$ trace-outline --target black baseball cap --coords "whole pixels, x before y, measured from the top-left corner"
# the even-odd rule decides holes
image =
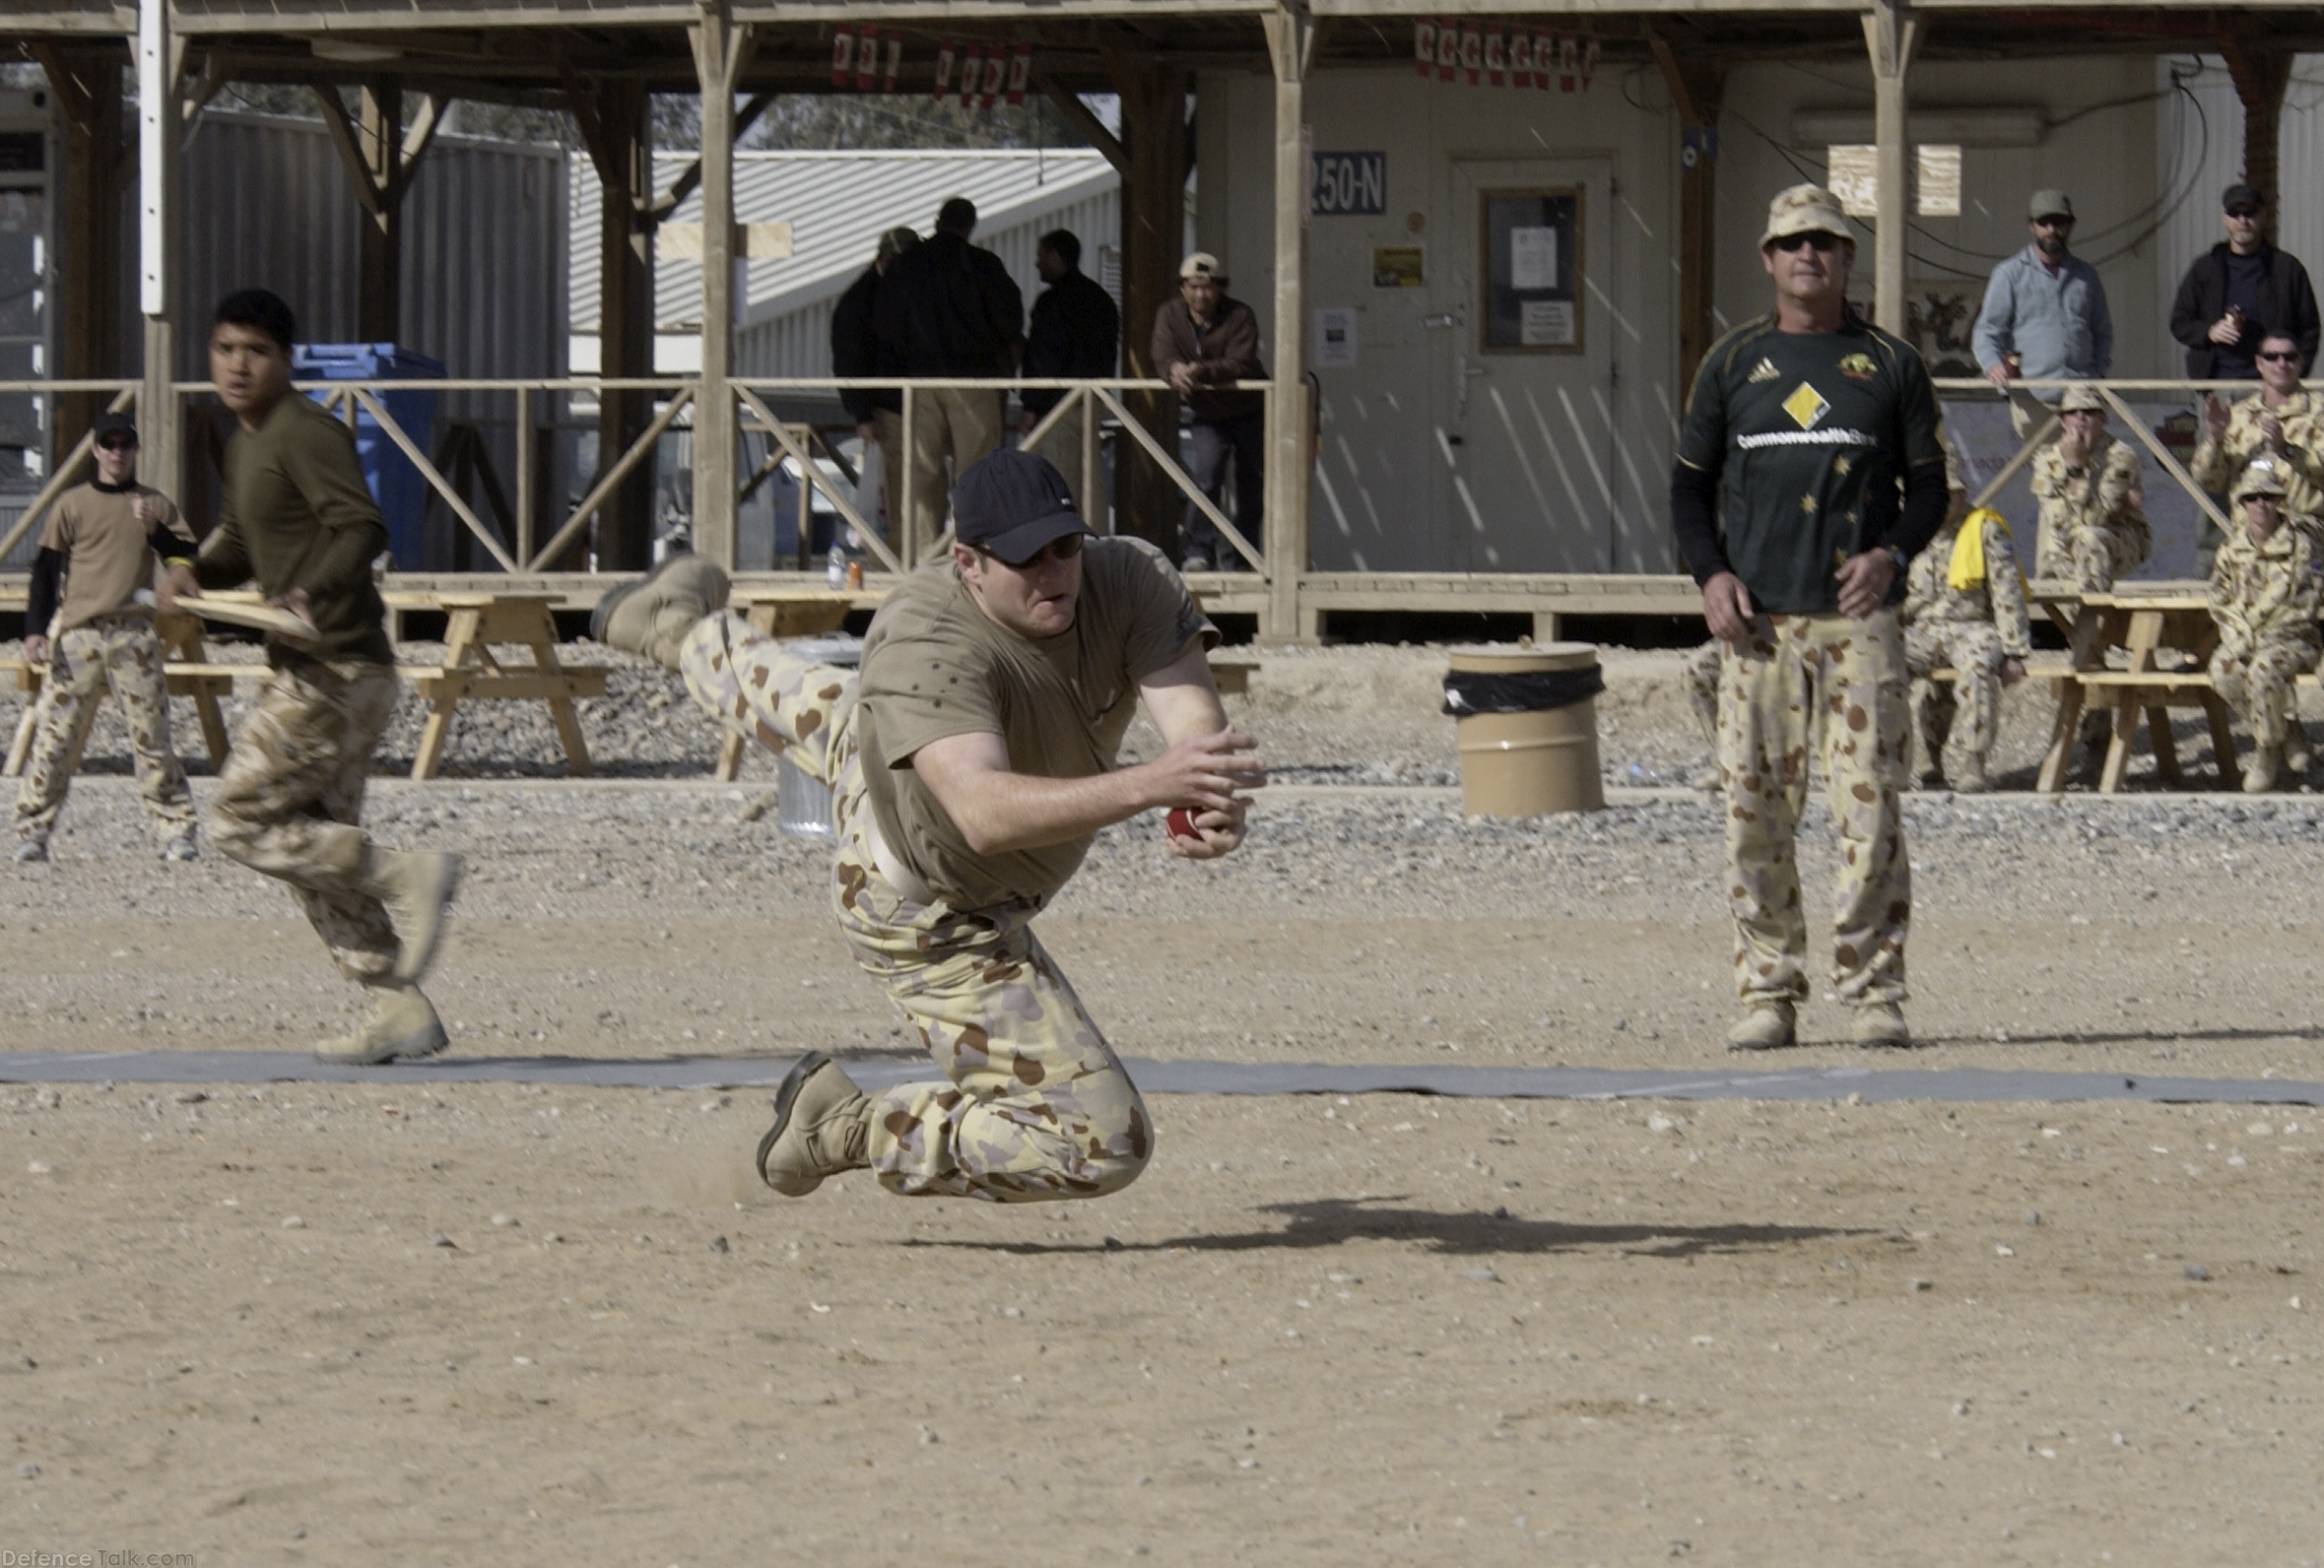
[[[1071,534],[1092,534],[1059,471],[1045,459],[1020,449],[1002,448],[964,469],[952,494],[956,541],[982,550],[1012,565],[1024,563],[1058,538]]]
[[[2222,212],[2230,212],[2239,207],[2246,207],[2256,211],[2265,207],[2265,200],[2257,187],[2245,182],[2238,182],[2227,187],[2222,197]]]
[[[98,416],[92,426],[92,440],[100,444],[109,436],[126,435],[133,445],[138,441],[137,427],[132,418],[128,414],[117,412],[106,412]]]

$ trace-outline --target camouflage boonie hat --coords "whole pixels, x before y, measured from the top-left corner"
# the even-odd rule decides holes
[[[2080,412],[2096,412],[2102,414],[2109,412],[2109,406],[2097,390],[2087,386],[2076,385],[2065,389],[2058,405],[2059,413]]]
[[[2288,490],[2278,465],[2271,459],[2263,458],[2251,462],[2239,477],[2234,487],[2230,500],[2237,503],[2251,496],[2268,496],[2283,497]]]
[[[1812,183],[1802,183],[1780,191],[1770,202],[1766,227],[1759,244],[1762,249],[1777,239],[1801,233],[1828,232],[1853,242],[1852,235],[1838,200],[1828,190]]]

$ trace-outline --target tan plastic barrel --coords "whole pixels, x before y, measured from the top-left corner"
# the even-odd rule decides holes
[[[1471,816],[1523,817],[1603,809],[1604,803],[1593,699],[1586,699],[1551,711],[1459,716],[1456,725],[1464,812]],[[1501,675],[1579,671],[1596,667],[1598,655],[1594,644],[1560,642],[1527,648],[1454,651],[1450,659],[1453,672]]]

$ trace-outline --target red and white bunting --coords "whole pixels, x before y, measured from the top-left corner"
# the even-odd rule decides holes
[[[1455,82],[1460,46],[1458,30],[1448,18],[1437,23],[1437,77],[1440,83]]]
[[[989,111],[1000,97],[1006,78],[1008,65],[1003,46],[995,45],[988,49],[984,63],[982,91],[980,97],[980,108]]]
[[[879,28],[868,26],[862,29],[856,49],[855,91],[868,94],[876,87],[880,53]]]
[[[956,43],[948,39],[940,42],[935,68],[932,98],[940,101],[946,98],[950,92],[958,51]]]
[[[857,34],[852,30],[843,27],[834,33],[830,85],[834,89],[844,89],[848,86],[852,72]]]
[[[896,90],[900,67],[903,45],[900,31],[891,30],[882,86],[882,92],[893,94]]]
[[[1575,92],[1578,69],[1578,39],[1568,34],[1560,39],[1560,83],[1561,92],[1570,93]]]
[[[1497,88],[1506,84],[1506,40],[1503,31],[1495,27],[1488,33],[1485,39],[1485,61],[1488,85]]]
[[[1428,80],[1434,72],[1436,46],[1436,27],[1430,20],[1417,20],[1414,26],[1414,46],[1417,71],[1421,79]]]
[[[1461,36],[1460,63],[1470,86],[1479,86],[1482,81],[1483,41],[1481,31],[1473,25],[1464,27]]]
[[[1029,82],[1032,60],[1032,50],[1030,44],[1021,43],[1017,47],[1008,67],[1006,101],[1012,106],[1020,106],[1025,102]]]
[[[1508,47],[1511,87],[1521,89],[1533,87],[1533,63],[1534,55],[1533,36],[1529,32],[1519,31],[1511,34]]]
[[[973,106],[976,93],[980,85],[982,72],[982,45],[970,44],[964,49],[960,68],[960,106],[964,109]]]

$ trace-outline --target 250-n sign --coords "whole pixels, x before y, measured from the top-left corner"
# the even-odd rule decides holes
[[[1385,152],[1315,153],[1312,210],[1318,216],[1380,215],[1386,211]]]

